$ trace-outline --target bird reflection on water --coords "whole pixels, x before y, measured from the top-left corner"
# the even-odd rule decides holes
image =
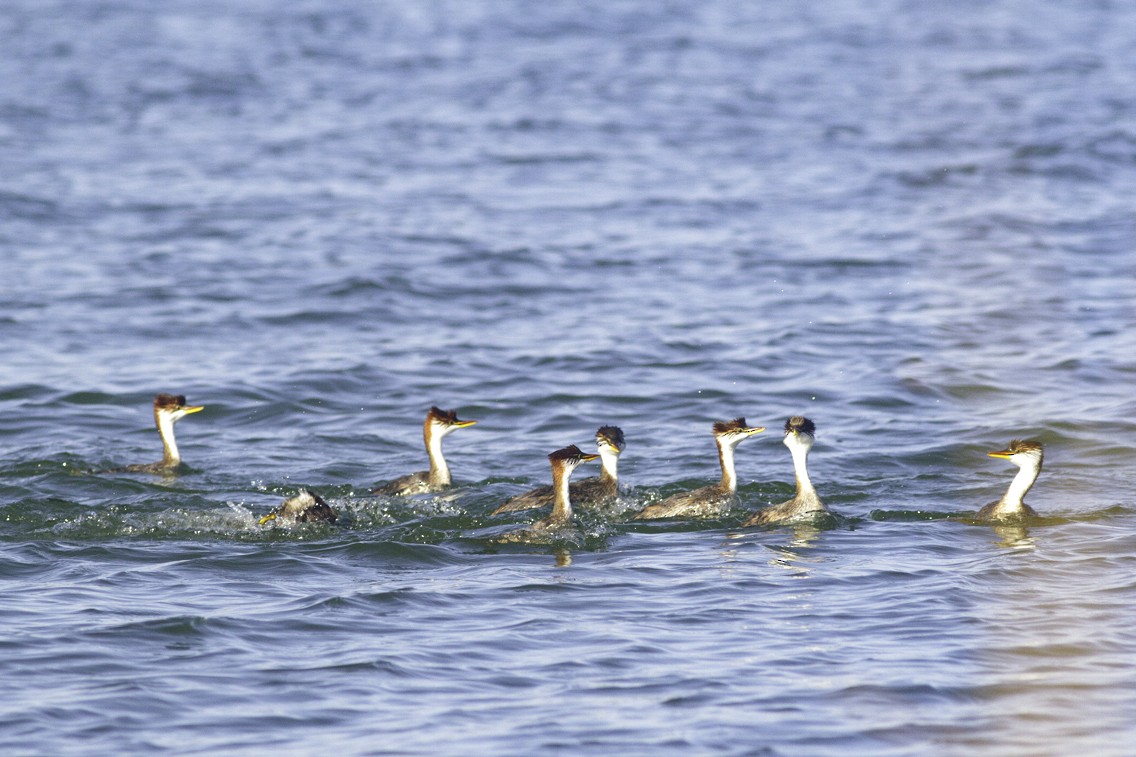
[[[784,544],[774,544],[758,543],[759,547],[774,552],[768,563],[772,566],[792,572],[792,578],[808,578],[814,564],[824,561],[820,558],[813,557],[806,551],[812,549],[823,532],[827,530],[810,523],[798,523],[786,529],[766,532],[779,538],[786,533],[792,534],[790,540]],[[735,531],[726,534],[727,542],[720,553],[723,558],[731,562],[738,561],[738,545],[729,540],[754,540],[755,534],[751,531]]]
[[[994,542],[996,546],[1019,550],[1033,550],[1037,547],[1035,540],[1030,534],[1030,529],[1023,524],[997,524],[990,527],[995,536],[1001,537],[999,541]]]

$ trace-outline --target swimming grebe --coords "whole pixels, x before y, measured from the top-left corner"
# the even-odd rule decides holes
[[[324,500],[310,490],[304,489],[297,495],[287,499],[279,506],[259,520],[259,525],[264,525],[270,521],[279,519],[293,523],[318,522],[336,523],[338,514]]]
[[[734,462],[734,450],[739,443],[753,435],[764,431],[765,427],[748,427],[743,416],[730,421],[721,421],[714,423],[712,428],[718,452],[722,474],[720,483],[676,494],[658,503],[648,506],[635,515],[633,519],[651,519],[683,516],[692,517],[709,517],[719,515],[734,501],[736,489],[736,478]]]
[[[980,509],[976,518],[982,520],[1003,520],[1027,517],[1038,517],[1038,513],[1023,501],[1025,496],[1036,480],[1042,468],[1043,456],[1043,447],[1039,442],[1014,439],[1006,449],[986,453],[992,457],[1007,459],[1019,467],[1019,471],[1000,500],[989,504]]]
[[[784,427],[784,444],[791,450],[796,480],[796,493],[793,499],[757,512],[743,523],[743,527],[770,524],[797,520],[828,511],[816,492],[809,478],[806,465],[808,454],[815,441],[815,424],[809,419],[802,416],[794,416],[787,420]]]
[[[577,446],[572,445],[553,452],[548,456],[551,466],[554,495],[553,509],[550,515],[526,527],[505,533],[497,539],[502,542],[543,542],[572,531],[572,506],[570,496],[569,480],[572,472],[582,463],[596,459],[599,455],[582,452]]]
[[[205,406],[187,406],[185,396],[160,393],[154,396],[153,409],[155,423],[162,440],[164,452],[162,460],[154,463],[129,465],[124,467],[103,471],[107,473],[128,472],[171,473],[182,464],[174,433],[174,424],[185,416],[203,410]]]
[[[459,420],[454,410],[444,411],[435,406],[428,411],[423,427],[423,436],[430,463],[430,469],[403,476],[373,489],[371,493],[375,495],[402,496],[441,491],[451,486],[451,475],[447,464],[442,453],[442,440],[455,430],[477,424],[476,420]]]
[[[598,429],[595,437],[602,468],[600,476],[571,482],[569,488],[571,501],[578,506],[597,504],[618,497],[618,459],[625,446],[624,435],[620,428],[612,426],[603,426]],[[555,494],[553,486],[542,486],[510,499],[493,511],[492,515],[532,508],[547,506],[554,502]]]

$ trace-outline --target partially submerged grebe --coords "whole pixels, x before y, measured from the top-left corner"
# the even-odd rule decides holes
[[[722,475],[719,483],[690,491],[676,494],[658,503],[648,506],[635,515],[633,519],[653,519],[683,516],[690,517],[708,517],[722,514],[735,499],[736,487],[736,478],[734,462],[734,450],[741,441],[765,430],[764,427],[748,427],[743,416],[730,421],[721,421],[714,423],[712,428],[717,448]]]
[[[334,509],[311,490],[305,489],[298,494],[287,499],[283,503],[259,520],[258,524],[262,526],[271,521],[280,520],[292,523],[321,522],[335,523],[338,517]]]
[[[552,512],[548,517],[537,521],[529,526],[508,532],[496,539],[501,542],[525,542],[534,543],[547,542],[562,536],[575,534],[572,521],[572,506],[570,497],[569,480],[572,472],[582,463],[596,459],[600,455],[584,453],[574,444],[549,454],[554,492],[554,502]]]
[[[476,420],[458,420],[455,411],[444,411],[435,406],[430,408],[423,426],[423,436],[430,463],[430,469],[403,476],[373,489],[371,493],[375,495],[404,496],[441,491],[451,486],[451,475],[447,464],[442,453],[442,440],[455,430],[477,424]]]
[[[600,476],[571,482],[569,488],[570,500],[578,506],[598,504],[618,497],[618,459],[625,446],[624,435],[620,428],[612,426],[603,426],[598,429],[595,437],[602,468]],[[548,485],[534,489],[510,499],[493,511],[491,515],[553,505],[555,497],[554,486]]]
[[[1043,447],[1039,442],[1014,439],[1006,449],[986,453],[992,457],[1007,459],[1019,467],[1018,472],[1001,499],[982,507],[976,516],[980,520],[1004,520],[1038,516],[1037,512],[1024,502],[1024,497],[1033,485],[1041,471],[1043,459]]]
[[[787,420],[784,427],[784,444],[791,450],[796,480],[796,493],[793,499],[757,512],[742,524],[745,527],[793,521],[811,517],[819,513],[829,512],[817,494],[809,478],[807,470],[807,459],[809,452],[815,441],[815,424],[810,420],[802,416],[794,416]]]
[[[161,461],[145,464],[135,464],[102,472],[108,473],[127,472],[171,473],[182,464],[174,432],[174,424],[185,416],[204,410],[204,406],[187,406],[185,395],[175,395],[160,393],[153,398],[153,409],[155,424],[162,440],[164,453]]]

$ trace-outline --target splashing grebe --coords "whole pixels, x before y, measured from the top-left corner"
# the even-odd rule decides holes
[[[991,503],[981,508],[977,515],[978,520],[996,520],[1019,519],[1025,517],[1038,517],[1037,512],[1024,502],[1024,497],[1033,485],[1041,471],[1043,459],[1043,447],[1039,442],[1014,439],[1006,449],[986,453],[992,457],[1007,459],[1019,467],[1019,471],[1000,500]]]
[[[153,409],[155,424],[162,440],[164,453],[162,461],[146,464],[135,464],[100,472],[106,473],[129,472],[172,473],[182,464],[174,432],[174,424],[185,416],[203,410],[205,406],[187,406],[185,396],[160,393],[154,396]]]
[[[287,499],[283,503],[259,520],[258,524],[264,526],[267,522],[279,519],[293,523],[322,522],[336,523],[338,514],[324,500],[311,490],[304,489],[297,495]]]
[[[404,496],[441,491],[451,486],[451,475],[447,464],[442,453],[442,440],[455,430],[477,424],[476,420],[458,420],[455,411],[444,411],[435,406],[428,411],[423,427],[423,436],[430,463],[430,469],[401,477],[376,488],[370,492],[375,495]]]
[[[569,480],[572,472],[582,463],[596,459],[599,455],[582,452],[577,446],[571,445],[549,454],[554,492],[554,500],[552,512],[549,516],[523,528],[508,532],[497,538],[502,542],[538,542],[547,541],[561,534],[572,531],[572,507],[570,495]]]
[[[714,423],[712,428],[717,447],[722,476],[719,483],[676,494],[658,503],[648,506],[635,515],[633,519],[653,519],[683,516],[694,517],[706,517],[719,515],[734,501],[736,489],[736,478],[734,462],[734,450],[739,443],[753,435],[765,431],[764,427],[748,427],[743,416],[730,421],[721,421]]]
[[[603,426],[598,429],[595,437],[602,468],[601,475],[569,483],[570,500],[578,505],[589,505],[596,504],[618,497],[618,459],[625,446],[624,435],[620,428],[612,426]],[[554,486],[542,486],[508,500],[491,513],[492,515],[551,505],[555,500]]]
[[[809,452],[815,441],[815,424],[809,419],[802,416],[794,416],[787,420],[784,427],[784,444],[789,448],[793,459],[796,482],[796,493],[793,499],[757,512],[743,523],[743,527],[770,524],[797,520],[829,511],[817,494],[809,478],[806,465]]]

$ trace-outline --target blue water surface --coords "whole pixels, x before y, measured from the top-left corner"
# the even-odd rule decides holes
[[[0,649],[0,748],[7,754],[549,754],[880,755],[1131,754],[1136,706],[1136,394],[1136,214],[1136,7],[1114,2],[645,2],[187,2],[11,0],[0,7]],[[583,539],[552,545],[499,545],[493,536],[544,513],[489,514],[507,498],[549,480],[547,453],[573,443],[589,450],[598,425],[624,429],[620,502],[579,518]],[[739,416],[770,429],[737,448],[738,508],[712,521],[631,522],[640,506],[719,478],[710,424]],[[748,513],[793,495],[793,471],[779,428],[798,413],[818,424],[809,473],[838,520],[825,524],[739,529]],[[445,442],[457,487],[439,496],[371,497],[373,485],[426,466],[420,424],[432,404],[480,421]],[[984,526],[971,517],[1005,490],[1015,468],[985,455],[1019,436],[1045,444],[1045,468],[1027,500],[1043,517],[1021,525]],[[175,392],[207,408],[176,426],[185,466],[178,476],[91,472],[160,457],[149,406],[155,392]],[[339,510],[340,523],[261,528],[259,517],[305,486]]]

